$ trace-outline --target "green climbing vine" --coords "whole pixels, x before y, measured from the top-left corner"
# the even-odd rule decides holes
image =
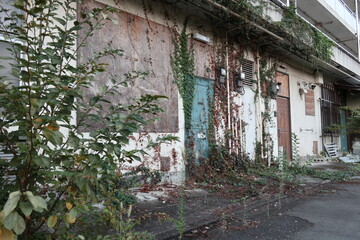
[[[272,99],[276,98],[276,94],[273,89],[273,85],[275,84],[276,71],[278,66],[278,61],[275,59],[267,55],[262,55],[259,64],[259,78],[261,89],[257,89],[257,93],[259,90],[262,94],[261,95],[264,105],[264,110],[261,114],[262,118],[262,127],[264,131],[262,131],[262,136],[263,144],[259,143],[258,142],[255,151],[256,157],[256,162],[261,163],[265,163],[262,157],[270,154],[270,158],[273,158],[273,153],[272,149],[274,144],[271,136],[269,132],[265,131],[267,124],[268,126],[272,122],[272,118],[270,112],[271,112],[271,108],[270,104]],[[254,102],[258,101],[257,96],[255,96]]]
[[[316,53],[317,56],[324,60],[329,61],[331,60],[331,56],[333,55],[332,50],[333,45],[334,47],[334,43],[330,40],[322,33],[316,29],[313,28],[313,48],[315,49]]]
[[[310,25],[297,15],[295,6],[291,5],[283,10],[283,17],[281,21],[278,25],[282,30],[287,32],[291,34],[294,38],[290,40],[293,45],[294,50],[298,48],[302,50],[301,53],[307,56],[313,55],[325,61],[330,61],[332,54],[332,48],[334,45],[334,43],[322,33],[318,30]],[[298,39],[307,44],[313,48],[305,52]]]
[[[187,24],[185,23],[183,29],[179,36],[174,40],[174,51],[171,57],[171,64],[174,76],[175,81],[177,85],[181,96],[183,100],[183,105],[185,117],[185,129],[189,130],[191,126],[191,121],[192,105],[194,97],[195,83],[195,77],[194,72],[195,68],[194,63],[194,53],[192,47],[188,43],[188,36],[186,33],[186,28]]]
[[[245,36],[249,37],[248,35],[253,31],[253,27],[249,27],[248,21],[251,21],[269,29],[288,40],[290,43],[290,51],[294,54],[309,60],[314,56],[325,61],[330,61],[332,54],[332,48],[334,44],[331,40],[318,30],[309,24],[296,14],[296,6],[292,5],[283,9],[273,7],[268,1],[260,0],[239,0],[235,1],[217,0],[218,3],[243,17],[243,19],[237,19],[231,18],[231,15],[227,13],[220,17],[233,24],[237,21],[237,24]],[[277,11],[282,12],[283,16],[282,20],[279,22],[272,22],[270,16],[265,13],[266,9],[271,9],[271,11]]]

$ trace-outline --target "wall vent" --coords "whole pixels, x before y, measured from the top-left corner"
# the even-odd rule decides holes
[[[254,82],[253,75],[254,77],[254,62],[250,61],[251,60],[244,59],[243,61],[242,68],[242,72],[246,73],[245,74],[245,80],[244,78],[243,83],[245,86],[249,86],[252,87]]]

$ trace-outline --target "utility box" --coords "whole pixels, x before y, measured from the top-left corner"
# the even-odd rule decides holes
[[[314,74],[314,79],[315,83],[322,84],[324,83],[323,77],[323,73],[322,72],[318,70],[318,72],[317,70]]]

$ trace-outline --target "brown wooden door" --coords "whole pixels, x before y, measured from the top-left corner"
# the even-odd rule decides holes
[[[286,159],[290,160],[292,155],[291,138],[291,132],[290,111],[289,78],[286,74],[276,72],[276,81],[281,84],[277,99],[277,115],[278,137],[278,142],[279,150],[282,149],[284,154],[286,154]]]

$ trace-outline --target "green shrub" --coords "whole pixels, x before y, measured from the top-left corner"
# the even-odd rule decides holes
[[[104,200],[109,189],[106,183],[116,181],[120,174],[117,164],[140,159],[138,151],[125,149],[131,135],[148,122],[144,115],[155,114],[161,110],[156,101],[163,96],[146,95],[134,100],[132,105],[113,103],[105,109],[104,104],[110,105],[107,96],[119,94],[117,89],[128,84],[130,74],[111,79],[111,86],[100,86],[99,93],[88,100],[82,98],[83,92],[92,87],[97,75],[105,71],[107,66],[100,61],[104,56],[120,57],[123,50],[107,48],[100,52],[94,53],[94,57],[76,65],[78,49],[85,46],[87,38],[109,21],[114,21],[108,16],[117,11],[109,7],[97,8],[78,14],[76,8],[77,0],[17,0],[14,6],[17,11],[1,8],[1,14],[7,14],[6,22],[1,24],[0,29],[11,44],[12,59],[17,63],[12,65],[12,77],[21,81],[19,86],[7,83],[7,76],[3,76],[0,85],[0,142],[3,152],[11,156],[9,160],[0,159],[0,229],[1,239],[7,234],[7,239],[15,239],[14,233],[20,239],[36,239],[37,234],[40,239],[43,230],[68,228],[76,223],[81,214],[92,211],[92,204]],[[92,128],[88,137],[78,130],[87,128],[95,122],[100,123],[102,127]],[[79,31],[85,32],[83,41],[79,41]],[[75,121],[74,112],[80,113]],[[10,59],[3,57],[2,62]],[[127,198],[120,194],[119,198]]]

